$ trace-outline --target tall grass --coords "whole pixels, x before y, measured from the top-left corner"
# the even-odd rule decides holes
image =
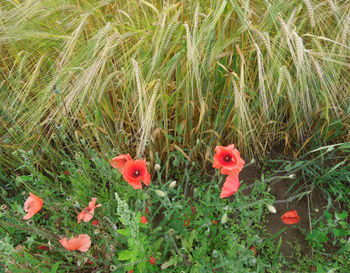
[[[350,101],[349,75],[350,39],[350,1],[286,0],[176,1],[121,1],[5,0],[0,3],[0,82],[1,116],[0,141],[2,148],[0,162],[8,167],[17,166],[10,152],[17,149],[33,149],[38,156],[38,165],[48,165],[47,160],[42,160],[50,149],[68,152],[72,149],[89,145],[103,154],[108,151],[127,152],[154,160],[157,152],[162,159],[176,148],[183,154],[200,139],[211,145],[235,143],[246,156],[262,157],[275,143],[281,143],[296,156],[307,146],[337,141],[349,141]],[[199,151],[196,159],[207,159],[207,152]]]

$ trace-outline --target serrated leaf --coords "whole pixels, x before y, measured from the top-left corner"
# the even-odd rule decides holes
[[[122,251],[118,254],[118,260],[123,261],[130,260],[134,260],[138,253],[137,251],[124,250]]]
[[[122,235],[128,237],[132,236],[131,235],[130,230],[128,229],[118,229],[117,232]]]

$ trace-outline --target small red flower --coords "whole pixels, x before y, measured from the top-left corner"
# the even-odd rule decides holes
[[[297,211],[293,210],[294,211],[289,211],[282,215],[281,217],[282,221],[286,224],[295,224],[299,222],[300,218],[298,214],[297,215]]]
[[[213,226],[215,224],[217,224],[218,226],[219,222],[215,220],[213,221],[212,222]]]
[[[134,160],[136,161],[131,160],[126,162],[123,168],[123,176],[126,181],[135,189],[141,189],[142,187],[141,180],[145,185],[149,185],[151,176],[150,175],[147,170],[146,160]]]
[[[145,209],[145,214],[147,215],[149,213],[149,209],[147,205]]]
[[[141,223],[146,224],[148,223],[148,221],[146,217],[145,216],[141,216]]]
[[[250,250],[254,251],[255,255],[257,254],[257,251],[253,245],[250,249]]]
[[[192,213],[195,214],[195,207],[193,206],[190,208],[192,209]]]
[[[50,250],[50,248],[46,246],[42,245],[39,245],[38,248],[38,250]]]
[[[98,225],[98,220],[95,220],[91,223],[95,226]]]
[[[223,186],[222,189],[220,196],[221,199],[232,195],[237,192],[240,185],[238,175],[231,175],[227,177]]]
[[[188,216],[185,214],[184,215],[187,219],[184,220],[184,226],[188,226],[190,223],[190,217],[186,217]]]
[[[133,273],[134,270],[133,269],[129,271],[127,272],[129,273]]]
[[[120,172],[122,172],[125,165],[128,161],[132,161],[132,159],[130,155],[128,154],[122,154],[112,159],[111,164],[111,165],[113,168],[117,168]]]
[[[64,175],[69,175],[69,171],[67,169],[64,173]]]
[[[240,154],[238,150],[234,148],[233,144],[226,146],[216,146],[215,151],[213,166],[214,168],[221,169],[221,173],[224,175],[238,175],[239,173],[242,169],[245,163],[240,156]]]
[[[153,265],[155,265],[156,261],[155,257],[150,257],[149,262],[150,263]]]

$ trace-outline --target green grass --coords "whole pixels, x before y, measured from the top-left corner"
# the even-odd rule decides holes
[[[69,144],[84,147],[81,140],[102,154],[115,148],[117,153],[132,150],[140,157],[145,154],[153,163],[156,151],[163,160],[174,150],[189,150],[200,138],[212,148],[219,143],[235,143],[247,157],[264,158],[265,152],[279,142],[297,157],[306,148],[349,140],[349,48],[349,18],[350,5],[348,1],[264,1],[260,0],[250,1],[64,1],[55,0],[35,1],[5,0],[0,3],[0,100],[0,140],[3,147],[0,160],[6,169],[18,166],[10,152],[19,149],[33,149],[40,159],[45,158],[44,149],[71,149],[57,139],[57,127],[62,126],[61,130],[70,140]],[[198,150],[196,158],[209,160],[206,153]],[[41,159],[38,163],[48,168],[48,161]]]

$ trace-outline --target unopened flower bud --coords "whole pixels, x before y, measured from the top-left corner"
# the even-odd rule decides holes
[[[227,223],[228,219],[228,216],[226,212],[225,212],[221,219],[221,224],[223,224]]]
[[[111,273],[112,272],[116,270],[118,268],[114,265],[111,265],[110,268]]]
[[[256,162],[254,158],[253,158],[250,163],[250,164],[254,164]]]
[[[275,214],[277,212],[276,209],[273,205],[269,204],[266,205],[266,206],[269,212]]]
[[[160,190],[155,190],[155,193],[160,197],[164,198],[166,196],[164,192]]]
[[[83,262],[79,259],[78,261],[77,259],[77,266],[80,267],[82,263]]]
[[[294,174],[292,174],[287,177],[290,179],[295,179],[296,177],[296,175]]]
[[[159,164],[155,164],[154,168],[156,172],[157,170],[157,172],[160,171],[161,167]]]
[[[177,182],[176,181],[172,181],[169,185],[169,189],[172,189],[176,187]]]

